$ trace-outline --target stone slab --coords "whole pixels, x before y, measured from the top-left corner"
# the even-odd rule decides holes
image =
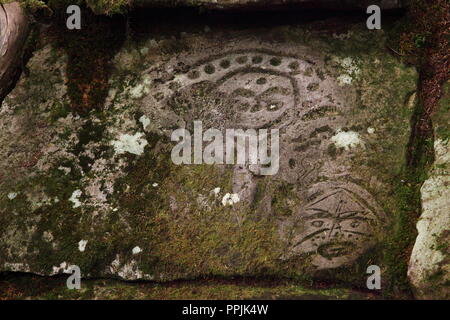
[[[383,265],[379,250],[398,207],[393,182],[402,166],[409,137],[412,108],[406,103],[416,89],[417,74],[415,70],[400,63],[385,50],[383,32],[371,33],[356,27],[343,36],[319,34],[294,27],[246,32],[217,30],[201,34],[185,34],[179,38],[149,35],[142,42],[129,41],[120,48],[112,60],[107,95],[100,111],[95,109],[87,116],[70,112],[73,97],[67,65],[72,59],[65,51],[50,41],[39,49],[29,63],[30,76],[23,78],[3,104],[0,116],[0,270],[30,272],[45,275],[67,272],[70,265],[78,265],[86,277],[102,276],[163,281],[204,276],[267,275],[313,277],[324,272],[333,279],[365,279],[368,262]],[[280,129],[280,163],[278,173],[272,176],[263,176],[258,165],[175,165],[169,156],[175,144],[169,139],[176,128],[191,128],[195,120],[202,120],[204,128],[231,129]]]

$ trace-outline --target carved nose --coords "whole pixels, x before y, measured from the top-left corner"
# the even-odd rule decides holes
[[[328,239],[333,239],[339,237],[341,234],[341,230],[342,228],[340,224],[338,223],[334,223],[328,234]]]

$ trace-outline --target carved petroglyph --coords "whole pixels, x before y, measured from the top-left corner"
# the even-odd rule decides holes
[[[292,111],[299,103],[301,86],[297,83],[297,78],[301,73],[300,68],[307,69],[311,63],[301,60],[294,56],[282,56],[267,50],[236,50],[225,54],[217,55],[193,64],[187,73],[175,77],[173,81],[178,89],[167,99],[167,103],[177,114],[186,113],[195,113],[200,108],[204,114],[206,109],[212,114],[206,114],[206,118],[211,117],[219,118],[222,124],[224,119],[234,124],[234,127],[259,128],[267,126],[276,121],[288,111]]]
[[[352,92],[344,92],[335,79],[324,72],[323,62],[317,59],[277,53],[266,49],[241,49],[215,55],[185,65],[182,72],[166,78],[171,80],[167,81],[161,80],[152,91],[149,98],[166,109],[172,110],[179,126],[190,127],[195,120],[202,120],[204,129],[213,128],[224,130],[228,128],[245,129],[280,129],[280,171],[271,179],[296,185],[302,192],[301,207],[286,221],[281,222],[282,237],[289,241],[289,252],[285,258],[298,255],[313,256],[312,263],[319,268],[333,268],[353,261],[369,247],[374,244],[375,235],[380,226],[382,212],[373,201],[370,194],[354,184],[332,182],[335,178],[331,173],[338,167],[329,151],[331,139],[340,129],[344,112],[348,107],[347,98]],[[233,182],[233,192],[238,193],[242,203],[252,203],[256,192],[256,181],[258,177],[258,165],[234,167]],[[331,182],[317,182],[325,177]],[[270,205],[263,210],[271,211]],[[178,68],[168,67],[173,70]]]
[[[301,231],[294,233],[290,242],[293,254],[305,254],[313,256],[312,263],[321,268],[333,268],[353,261],[370,246],[374,244],[377,235],[384,223],[384,216],[382,211],[366,191],[352,183],[341,184],[337,183],[324,182],[312,186],[307,192],[312,195],[308,198],[308,203],[303,207],[295,218],[294,229]]]

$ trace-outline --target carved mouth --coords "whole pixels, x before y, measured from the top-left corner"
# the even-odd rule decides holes
[[[330,243],[324,244],[319,246],[318,251],[319,254],[327,258],[332,258],[347,255],[351,253],[351,249],[354,247],[354,244],[350,242],[332,242],[334,243]]]

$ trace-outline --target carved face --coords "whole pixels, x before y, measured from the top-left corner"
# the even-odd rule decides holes
[[[300,213],[299,223],[302,227],[302,231],[294,237],[292,244],[292,250],[297,253],[314,255],[313,263],[325,267],[336,267],[344,263],[353,261],[366,249],[371,246],[380,222],[376,212],[367,202],[363,200],[360,188],[349,184],[345,186],[334,186],[322,184],[309,202]],[[364,192],[365,200],[368,195]]]
[[[198,113],[194,116],[198,118],[215,118],[216,122],[229,121],[233,128],[259,128],[275,122],[281,118],[287,111],[291,111],[299,105],[299,93],[298,74],[310,66],[310,63],[289,55],[284,56],[265,50],[237,50],[211,57],[193,64],[188,72],[175,80],[182,84],[182,88],[172,93],[172,98],[168,100],[169,106],[188,106],[188,108],[198,108],[202,110],[202,114]],[[172,102],[174,96],[190,102]]]
[[[218,81],[215,89],[228,97],[230,106],[236,111],[238,115],[237,120],[238,124],[247,127],[259,127],[277,119],[288,110],[294,108],[296,104],[296,95],[294,94],[295,80],[282,73],[274,71],[269,71],[259,68],[251,68],[247,69],[241,69],[227,75]]]

